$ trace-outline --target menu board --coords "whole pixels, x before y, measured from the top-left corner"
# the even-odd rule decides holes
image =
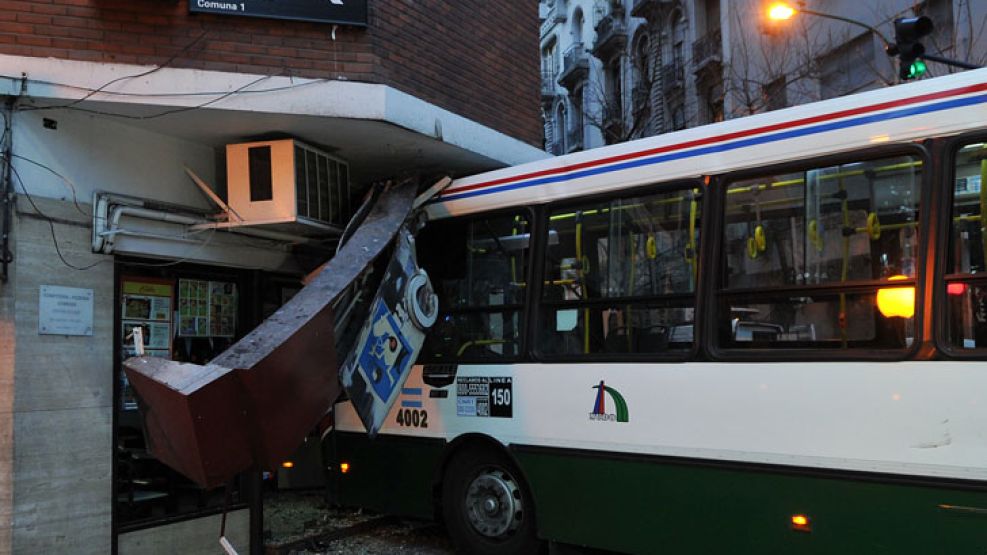
[[[233,337],[235,333],[237,310],[237,291],[235,283],[229,282],[179,279],[178,335],[182,337]]]

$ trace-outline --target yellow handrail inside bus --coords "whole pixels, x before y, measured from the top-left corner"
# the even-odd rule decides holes
[[[516,256],[512,254],[511,257],[511,276],[512,282],[517,282],[516,269]],[[514,226],[512,229],[512,236],[518,235],[518,230],[517,226],[521,216],[516,215],[514,218]]]
[[[981,180],[979,200],[980,208],[981,238],[984,260],[987,260],[987,235],[987,158],[981,161]]]
[[[920,160],[892,164],[871,169],[851,170],[843,172],[839,172],[823,175],[817,179],[823,180],[840,179],[847,177],[853,177],[862,175],[869,171],[877,173],[881,172],[902,170],[920,166],[924,163]],[[746,192],[751,192],[755,188],[762,190],[773,188],[778,188],[798,184],[804,184],[804,178],[794,178],[774,182],[755,184],[743,187],[728,189],[727,194],[734,194]]]
[[[698,189],[694,189],[692,198],[690,202],[690,208],[688,232],[689,234],[688,238],[686,258],[691,268],[693,283],[693,289],[697,276],[697,256],[695,238],[695,231],[698,212],[698,201],[695,195],[698,194]]]
[[[629,281],[626,293],[629,296],[634,294],[635,269],[636,263],[636,246],[634,243],[633,231],[629,229],[628,234],[629,260],[630,264],[629,273]],[[628,325],[631,319],[631,305],[625,305],[625,318],[627,319],[628,331],[626,334],[628,352],[631,352],[633,343],[631,330],[632,326]],[[651,246],[654,243],[653,236],[649,235],[646,240],[646,254],[649,259],[652,259],[651,252]]]
[[[577,271],[580,279],[580,283],[582,290],[582,296],[583,300],[587,299],[586,272],[583,261],[582,248],[582,230],[581,213],[578,213],[575,234],[575,243],[576,257],[579,264]],[[589,308],[584,308],[584,320],[583,324],[584,332],[584,353],[589,354]]]
[[[841,342],[843,349],[848,346],[847,322],[846,317],[846,293],[840,292],[839,299],[838,326],[840,330]],[[850,224],[850,217],[848,196],[845,192],[845,184],[842,176],[838,182],[839,191],[842,195],[841,204],[841,209],[843,217],[843,225],[844,229],[849,228]],[[841,283],[845,282],[848,277],[849,255],[850,239],[849,235],[844,234],[842,244],[842,260]]]
[[[456,356],[462,356],[466,349],[472,346],[483,346],[509,343],[509,340],[501,339],[479,339],[465,342],[458,350]]]

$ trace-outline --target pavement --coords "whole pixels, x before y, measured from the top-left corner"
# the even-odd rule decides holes
[[[301,492],[289,491],[266,495],[264,502],[265,555],[324,555],[335,554],[358,555],[452,555],[456,552],[443,526],[439,523],[389,516],[358,509],[334,507],[326,504],[321,491]],[[611,555],[612,552],[562,544],[551,543],[544,548],[548,555]]]
[[[321,492],[280,492],[265,498],[264,506],[265,546],[267,555],[317,555],[338,554],[371,555],[400,553],[412,555],[450,555],[454,553],[451,542],[441,526],[433,522],[399,518],[355,509],[327,506]]]

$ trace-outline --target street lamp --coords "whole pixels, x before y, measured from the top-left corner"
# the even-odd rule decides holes
[[[769,6],[768,13],[769,20],[777,21],[781,21],[790,19],[800,13],[830,19],[841,21],[862,27],[870,31],[881,40],[886,49],[892,45],[887,38],[876,28],[863,22],[837,15],[825,13],[808,9],[804,7],[804,2],[799,2],[797,8],[785,2],[774,2]]]
[[[800,13],[844,22],[867,29],[881,40],[888,56],[899,56],[899,77],[903,80],[915,79],[925,73],[926,67],[924,60],[932,61],[966,69],[978,69],[977,65],[925,53],[925,48],[918,40],[933,31],[933,21],[925,16],[898,19],[894,20],[895,42],[891,42],[876,28],[858,20],[808,9],[804,7],[805,1],[799,1],[797,8],[785,2],[773,2],[768,9],[768,19],[775,21],[787,20]]]

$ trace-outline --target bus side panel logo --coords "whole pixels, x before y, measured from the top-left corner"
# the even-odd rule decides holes
[[[598,390],[592,412],[589,415],[589,419],[597,421],[624,422],[629,422],[629,414],[626,401],[620,393],[612,387],[606,386],[602,379],[598,385],[591,386]],[[614,412],[608,414],[606,399],[609,396],[614,406]]]

